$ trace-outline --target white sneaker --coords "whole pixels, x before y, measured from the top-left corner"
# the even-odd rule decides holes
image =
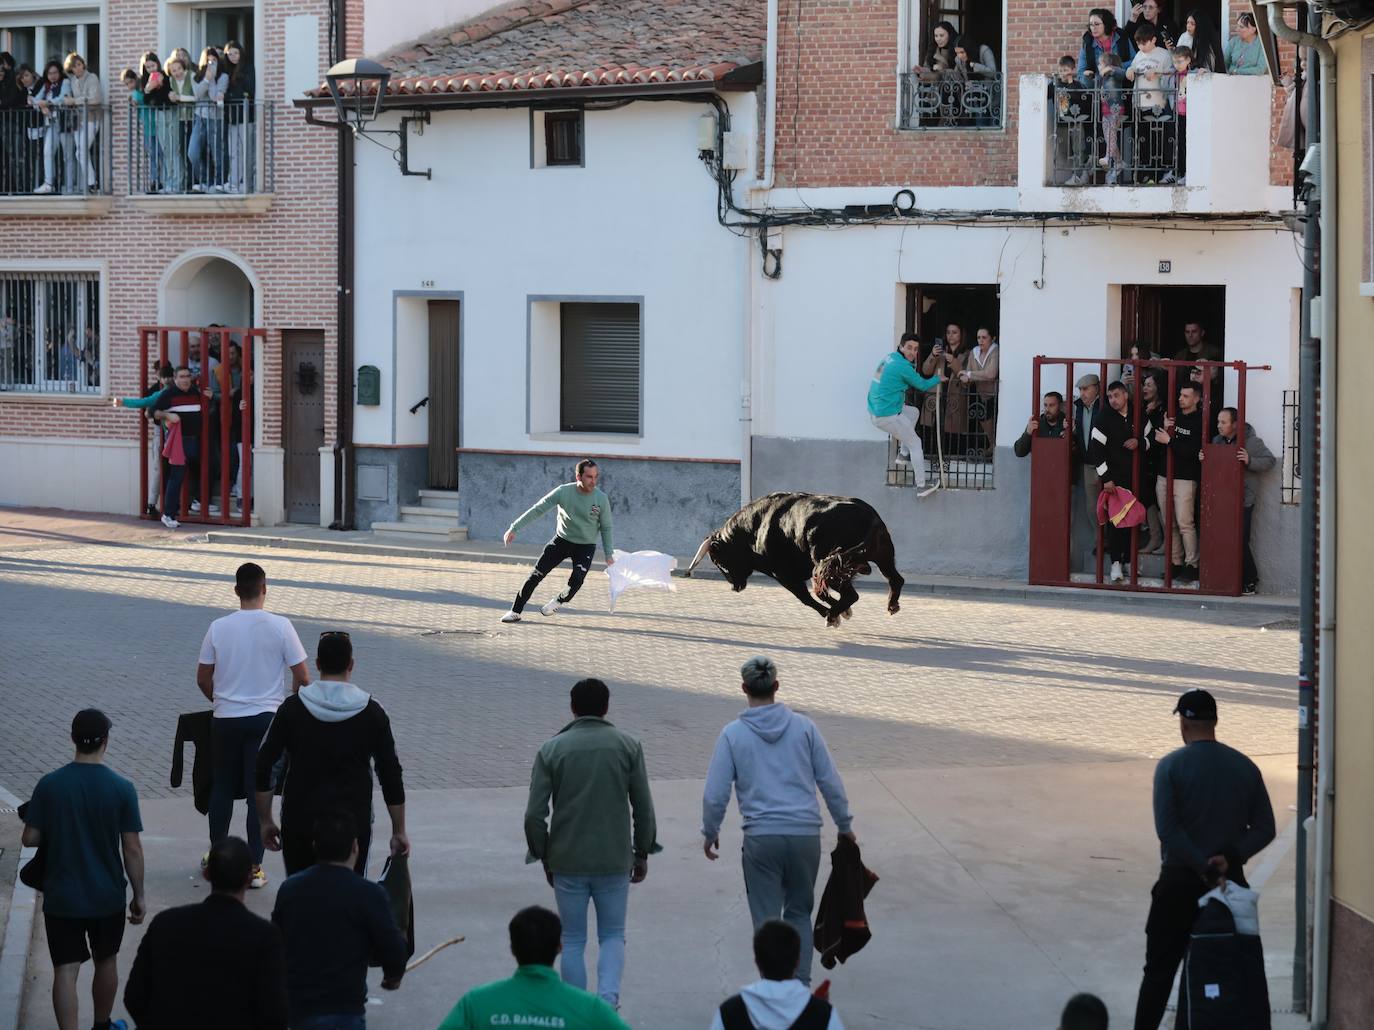
[[[1113,582],[1122,582],[1124,578],[1122,567],[1120,562],[1114,561],[1111,566],[1110,573],[1110,580]]]
[[[515,623],[521,621],[521,615],[513,610],[511,610],[501,616],[500,621],[503,623]]]
[[[33,190],[34,194],[42,195],[51,194],[53,191],[53,185],[45,183]]]
[[[169,529],[178,529],[180,525],[178,521],[165,514],[161,516],[161,521],[164,526]]]
[[[193,514],[198,514],[201,510],[201,506],[199,500],[192,500],[190,507],[190,512]]]
[[[555,597],[543,605],[540,610],[542,615],[547,616],[551,616],[561,608],[564,602],[557,597]]]
[[[1080,172],[1073,175],[1063,184],[1068,187],[1077,187],[1085,185],[1087,181],[1086,176]]]
[[[191,188],[191,193],[202,194],[205,192],[205,187],[199,183],[194,183]]]

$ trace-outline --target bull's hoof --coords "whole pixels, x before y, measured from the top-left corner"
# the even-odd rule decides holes
[[[852,618],[852,609],[846,609],[842,614],[842,618],[846,620]]]
[[[887,610],[888,614],[893,615],[897,614],[900,610],[900,604],[894,601],[887,606]]]
[[[834,615],[826,617],[826,623],[829,628],[837,628],[840,624],[840,617]]]
[[[732,586],[733,592],[740,592],[745,588],[742,586]]]

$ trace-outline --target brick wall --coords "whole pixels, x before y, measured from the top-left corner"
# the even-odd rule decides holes
[[[275,195],[268,213],[168,216],[136,211],[127,193],[129,144],[125,92],[118,80],[119,69],[136,64],[140,53],[153,47],[165,55],[177,41],[158,41],[156,0],[121,0],[109,3],[104,87],[114,106],[112,125],[114,204],[111,214],[89,218],[7,217],[0,219],[0,245],[7,256],[30,255],[50,260],[65,256],[80,260],[104,259],[109,267],[103,286],[108,298],[106,385],[113,395],[135,394],[139,383],[137,326],[158,322],[158,280],[183,252],[209,246],[229,251],[252,269],[261,287],[262,326],[267,330],[265,358],[258,372],[264,387],[260,444],[280,446],[282,410],[281,334],[283,329],[321,330],[325,339],[325,443],[335,439],[336,353],[336,139],[333,131],[306,125],[302,114],[284,103],[281,51],[285,16],[310,13],[319,15],[321,63],[327,61],[328,6],[325,0],[264,0],[259,10],[266,54],[249,54],[258,70],[259,99],[275,105]],[[137,439],[138,424],[132,413],[111,411],[108,400],[19,398],[12,394],[0,398],[0,435],[100,439]],[[361,40],[361,0],[350,0],[350,12],[357,7],[357,34]]]
[[[1006,122],[1003,130],[902,131],[896,128],[897,67],[900,55],[899,4],[914,0],[779,0],[775,175],[780,186],[895,185],[1016,186],[1016,142],[1020,75],[1034,73],[1051,74],[1060,55],[1077,55],[1089,5],[1063,0],[1008,0],[1005,35]],[[1272,146],[1271,182],[1287,183],[1291,155]],[[1275,138],[1283,103],[1282,90],[1276,90],[1270,140]],[[1229,0],[1233,14],[1249,7],[1243,0]],[[1293,48],[1284,44],[1285,60],[1291,65]]]

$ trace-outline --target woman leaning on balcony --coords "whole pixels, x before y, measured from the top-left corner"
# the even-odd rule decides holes
[[[67,193],[98,192],[100,186],[95,164],[92,160],[92,151],[97,149],[104,99],[101,83],[97,75],[89,70],[83,56],[72,51],[66,56],[63,66],[69,86],[68,93],[61,103],[74,109],[70,114],[75,160],[69,162],[64,177]],[[83,180],[78,173],[84,174]]]
[[[1119,30],[1114,14],[1103,7],[1090,10],[1087,30],[1083,33],[1076,71],[1077,77],[1085,86],[1094,87],[1100,58],[1105,53],[1113,53],[1118,56],[1123,66],[1129,63],[1132,55],[1124,34]]]
[[[1245,75],[1268,75],[1267,63],[1254,18],[1249,12],[1239,14],[1236,24],[1237,33],[1228,40],[1225,54],[1227,70],[1230,74]]]

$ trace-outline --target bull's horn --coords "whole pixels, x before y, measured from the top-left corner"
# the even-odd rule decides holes
[[[709,535],[702,543],[696,553],[692,561],[684,573],[684,577],[691,577],[693,571],[706,555],[708,551],[711,540]]]

